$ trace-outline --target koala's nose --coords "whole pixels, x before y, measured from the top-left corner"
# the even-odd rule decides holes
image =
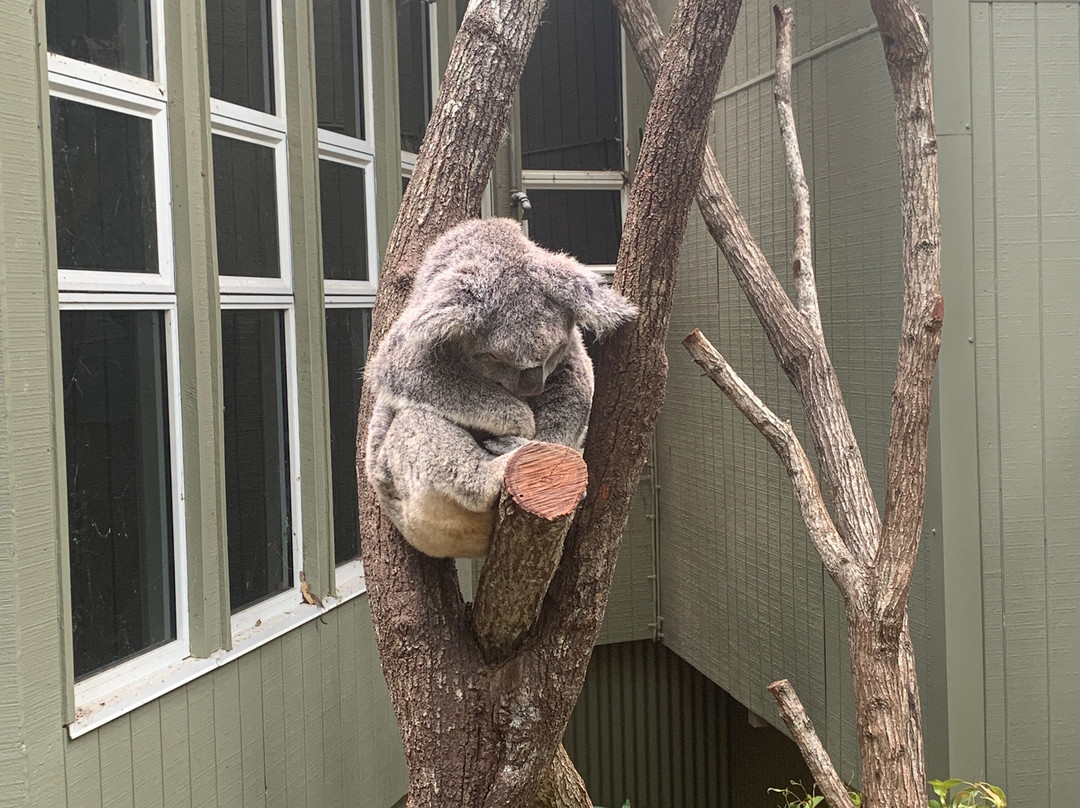
[[[532,397],[538,395],[544,391],[544,370],[543,366],[537,366],[521,371],[518,378],[517,393],[519,397]]]

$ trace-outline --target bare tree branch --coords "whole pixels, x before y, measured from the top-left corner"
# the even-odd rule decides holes
[[[940,292],[940,214],[938,204],[937,145],[934,128],[929,32],[924,18],[908,0],[870,0],[881,33],[896,106],[897,141],[899,148],[903,229],[904,308],[892,405],[885,513],[879,560],[882,571],[882,590],[890,593],[884,610],[890,623],[899,629],[906,606],[908,592],[922,530],[926,482],[927,443],[933,383],[944,315],[944,302]]]
[[[880,525],[879,512],[829,355],[823,339],[791,300],[753,236],[744,217],[721,174],[711,148],[706,148],[701,182],[696,197],[703,219],[757,316],[777,358],[802,399],[824,481],[833,501],[835,526],[856,559],[864,565],[876,554]],[[664,40],[656,17],[647,0],[613,0],[646,79],[656,73],[655,60]]]
[[[790,424],[774,414],[743,380],[725,359],[697,329],[683,340],[683,344],[697,363],[739,410],[765,437],[783,463],[792,483],[810,538],[821,556],[826,569],[843,592],[860,585],[862,572],[836,530],[822,497],[812,466]]]
[[[925,805],[925,765],[917,678],[907,621],[907,597],[922,527],[926,477],[926,446],[932,380],[940,338],[943,305],[940,294],[940,231],[928,40],[925,22],[908,0],[870,0],[883,38],[895,99],[901,165],[904,244],[905,304],[893,403],[884,527],[879,515],[820,328],[811,321],[818,315],[811,273],[801,278],[802,257],[809,249],[809,209],[790,106],[790,12],[777,12],[777,107],[796,204],[796,283],[800,307],[793,305],[753,239],[709,153],[698,201],[705,221],[753,307],[780,362],[803,400],[822,474],[833,496],[835,527],[850,552],[856,574],[834,577],[847,603],[848,628],[866,808],[917,808]],[[615,0],[646,77],[652,76],[648,62],[661,50],[659,28],[646,0]],[[714,367],[725,380],[728,394],[776,447],[785,446],[783,424],[736,385],[737,378],[719,355]],[[812,538],[822,535],[821,516],[814,502],[806,517]],[[807,486],[794,483],[802,505]]]
[[[773,93],[778,115],[779,125],[794,203],[794,232],[792,270],[797,293],[798,307],[820,339],[822,328],[816,284],[812,261],[810,192],[805,174],[796,128],[792,102],[792,44],[793,11],[774,6],[776,33],[776,68]]]
[[[831,808],[856,808],[847,786],[840,778],[797,694],[788,679],[783,679],[770,684],[767,688],[776,701],[779,709],[815,781]]]
[[[588,476],[585,462],[579,454],[569,447],[533,441],[516,452],[508,463],[491,546],[481,572],[472,614],[477,640],[487,662],[498,663],[510,657],[524,634],[534,624],[549,585],[561,558],[564,538],[573,519],[574,511],[585,492]]]

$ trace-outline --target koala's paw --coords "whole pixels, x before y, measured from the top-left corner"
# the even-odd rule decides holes
[[[530,440],[534,437],[536,429],[534,414],[525,402],[515,401],[513,406],[502,411],[492,418],[489,427],[489,431],[496,435],[520,438],[526,441]]]
[[[488,438],[482,441],[481,444],[485,450],[491,454],[499,456],[507,455],[527,444],[530,440],[516,435],[507,435],[505,436]]]

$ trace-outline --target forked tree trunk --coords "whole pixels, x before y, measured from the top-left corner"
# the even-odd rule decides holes
[[[620,539],[662,399],[666,370],[664,347],[676,264],[692,195],[700,175],[700,156],[719,75],[742,0],[683,0],[671,29],[675,47],[661,70],[630,201],[615,286],[640,308],[640,318],[616,333],[602,354],[586,451],[590,482],[535,623],[508,654],[480,652],[452,563],[428,558],[410,548],[381,513],[365,476],[359,473],[359,497],[364,531],[363,556],[380,656],[402,733],[409,772],[411,808],[526,806],[534,804],[544,777],[550,777],[536,805],[589,805],[569,759],[556,751],[581,688],[593,644],[601,624]],[[405,304],[420,258],[440,233],[466,216],[476,212],[543,4],[532,0],[472,0],[456,41],[419,158],[388,246],[373,326],[373,351]],[[359,418],[358,467],[362,470],[366,427],[371,411],[370,391],[365,390]],[[493,574],[487,586],[511,586],[502,574]]]
[[[940,291],[940,228],[927,24],[907,0],[870,0],[881,32],[894,93],[902,184],[904,311],[892,411],[885,513],[880,517],[823,336],[812,263],[809,193],[800,156],[791,101],[791,12],[777,8],[777,65],[774,93],[795,204],[795,234],[791,264],[797,296],[792,301],[751,234],[709,151],[697,199],[702,215],[759,319],[778,360],[802,399],[822,474],[833,504],[831,514],[818,488],[817,477],[790,425],[773,414],[698,331],[683,340],[693,357],[776,450],[791,477],[808,532],[846,603],[863,787],[867,808],[924,808],[926,783],[918,687],[907,617],[907,600],[922,527],[931,389],[944,311]],[[854,807],[789,683],[782,681],[769,687],[832,808]],[[615,0],[644,74],[652,83],[665,42],[648,0]]]

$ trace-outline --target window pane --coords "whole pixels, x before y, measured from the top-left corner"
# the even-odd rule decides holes
[[[621,236],[621,200],[619,191],[551,190],[529,190],[528,194],[533,210],[529,223],[529,235],[538,243],[549,249],[568,252],[584,264],[615,265]]]
[[[326,312],[332,483],[336,563],[342,563],[358,556],[360,552],[360,541],[357,504],[356,449],[357,416],[362,387],[362,372],[366,361],[371,323],[371,309],[330,308]]]
[[[149,0],[46,0],[47,43],[49,51],[104,67],[152,79],[151,36],[149,23],[150,9]]]
[[[319,128],[363,139],[363,78],[362,74],[360,12],[356,0],[314,0],[313,4],[318,122]]]
[[[58,259],[59,268],[151,273],[159,272],[152,129],[150,120],[63,99],[50,98]]]
[[[213,141],[214,191],[219,275],[225,276],[280,277],[275,158],[272,148],[215,134]]]
[[[320,160],[320,188],[324,278],[330,280],[368,281],[365,193],[363,169],[328,160]]]
[[[76,679],[176,637],[173,543],[163,312],[65,310],[60,315],[62,356],[74,663]]]
[[[623,166],[621,103],[620,27],[614,5],[606,0],[550,0],[532,46],[520,86],[523,163],[525,169],[581,170],[621,170]]]
[[[233,611],[292,587],[293,580],[285,369],[284,312],[277,310],[222,310],[222,338],[223,360],[226,492],[230,602]]]
[[[431,75],[428,6],[424,0],[398,0],[397,5],[397,22],[400,120],[401,130],[401,150],[416,154],[423,139],[431,109]]]
[[[211,97],[268,113],[274,114],[274,94],[272,62],[270,0],[206,0],[206,9]]]

